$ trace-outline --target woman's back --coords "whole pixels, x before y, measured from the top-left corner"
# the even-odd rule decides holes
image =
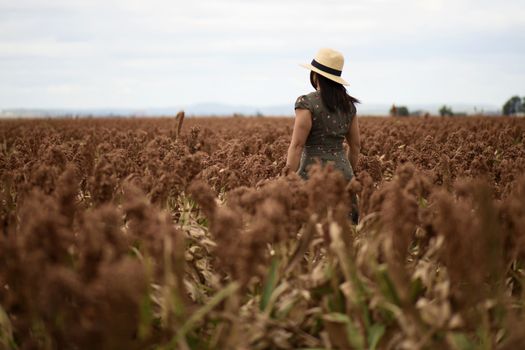
[[[316,91],[299,97],[295,104],[295,109],[306,109],[310,111],[312,116],[312,126],[304,147],[312,152],[320,154],[327,152],[337,152],[343,150],[343,142],[348,132],[350,124],[356,113],[355,105],[351,104],[351,110],[350,114],[337,111],[330,112],[322,102],[320,91]]]

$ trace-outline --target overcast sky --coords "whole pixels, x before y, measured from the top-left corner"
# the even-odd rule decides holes
[[[525,95],[525,6],[523,0],[322,0],[238,0],[172,1],[156,0],[0,0],[0,108],[65,107],[72,108],[125,107],[137,108],[179,106],[202,102],[216,102],[262,106],[293,103],[298,95],[309,91],[308,72],[297,63],[310,62],[319,47],[331,47],[345,54],[344,78],[350,82],[349,92],[367,103],[483,103],[500,105],[513,94]]]

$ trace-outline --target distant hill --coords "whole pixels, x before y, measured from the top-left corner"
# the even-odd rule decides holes
[[[201,103],[181,107],[149,108],[136,109],[132,108],[105,108],[83,109],[66,109],[62,108],[50,109],[8,109],[0,110],[0,117],[43,117],[66,116],[162,116],[175,115],[178,111],[183,110],[190,116],[224,116],[236,114],[249,115],[282,116],[289,116],[294,115],[293,104],[288,104],[258,107],[243,105],[232,105],[217,103]],[[471,114],[482,112],[486,114],[498,114],[500,109],[498,106],[483,104],[447,104],[456,112]],[[383,116],[388,115],[391,104],[383,104],[363,103],[358,106],[358,113],[362,115]],[[408,105],[409,111],[424,111],[437,116],[439,108],[444,104],[416,104],[414,105]]]

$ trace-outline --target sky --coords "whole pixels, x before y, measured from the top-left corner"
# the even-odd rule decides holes
[[[298,64],[310,62],[320,47],[332,47],[345,55],[343,76],[350,84],[348,92],[366,103],[420,104],[425,103],[482,103],[500,106],[514,94],[525,95],[525,0],[316,0],[195,0],[191,1],[167,0],[0,0],[0,108],[142,108],[180,106],[206,102],[217,102],[227,104],[265,106],[294,103],[297,96],[310,91],[308,72]]]

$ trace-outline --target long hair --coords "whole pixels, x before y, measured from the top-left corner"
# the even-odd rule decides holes
[[[328,110],[332,112],[339,111],[344,114],[347,114],[351,112],[351,105],[355,107],[356,104],[361,102],[347,93],[345,86],[329,79],[311,70],[310,77],[310,81],[315,90],[317,87],[314,78],[316,78],[319,84],[321,98],[323,103]]]

